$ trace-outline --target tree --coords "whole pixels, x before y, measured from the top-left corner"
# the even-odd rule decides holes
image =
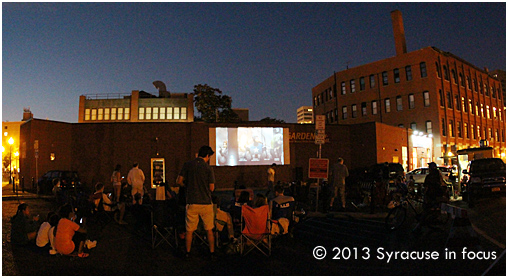
[[[286,121],[273,118],[267,117],[262,119],[261,118],[260,122],[267,123],[271,123],[275,124],[286,123],[284,122]]]
[[[194,98],[195,106],[197,110],[201,115],[202,120],[209,123],[214,122],[235,122],[239,121],[238,115],[232,110],[231,105],[232,101],[231,97],[226,95],[222,95],[222,91],[216,88],[212,88],[206,84],[199,84],[194,86]]]

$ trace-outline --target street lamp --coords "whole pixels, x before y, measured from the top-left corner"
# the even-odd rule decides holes
[[[14,142],[14,140],[11,136],[10,139],[9,138],[8,142],[10,146],[10,166],[9,170],[11,171],[9,171],[10,177],[9,182],[11,185],[12,179],[12,146]]]

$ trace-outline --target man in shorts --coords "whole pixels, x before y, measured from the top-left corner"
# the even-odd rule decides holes
[[[185,163],[177,178],[176,183],[180,186],[186,186],[186,235],[185,237],[186,257],[189,257],[193,237],[193,233],[197,228],[200,217],[203,222],[203,226],[207,233],[207,237],[212,258],[214,254],[214,243],[215,241],[213,232],[214,224],[214,214],[211,194],[214,190],[215,179],[213,170],[208,163],[214,152],[210,146],[202,146],[199,150],[197,158],[191,161]]]

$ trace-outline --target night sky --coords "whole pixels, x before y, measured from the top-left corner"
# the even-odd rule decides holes
[[[506,70],[506,3],[2,3],[2,121],[21,121],[24,106],[31,108],[35,118],[77,123],[79,96],[85,94],[129,93],[133,90],[141,90],[158,95],[152,81],[162,80],[171,92],[192,92],[195,84],[208,84],[233,98],[233,108],[249,108],[251,121],[267,117],[281,119],[291,123],[296,122],[296,108],[312,104],[312,88],[335,72],[394,56],[395,50],[390,12],[398,8],[402,12],[408,52],[430,46],[452,53],[481,68]]]

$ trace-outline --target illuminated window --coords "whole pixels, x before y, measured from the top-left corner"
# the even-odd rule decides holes
[[[408,98],[409,109],[414,109],[415,107],[415,103],[414,94],[410,94],[409,93]]]
[[[486,108],[486,114],[488,119],[490,119],[490,106],[487,105]]]
[[[139,110],[139,115],[138,113],[139,120],[144,120],[145,118],[145,109],[144,107],[140,107]]]
[[[152,118],[152,109],[151,107],[147,107],[146,110],[145,119],[147,120],[151,120]]]
[[[185,107],[181,107],[181,119],[185,120],[186,118],[187,120],[187,108]]]
[[[89,121],[90,119],[90,109],[85,109],[85,121]]]
[[[424,105],[425,107],[429,107],[430,105],[430,95],[428,91],[424,91],[426,92],[423,92]]]
[[[180,109],[179,107],[175,107],[174,110],[174,119],[176,120],[180,119]]]
[[[172,120],[173,118],[173,108],[171,107],[167,107],[167,117],[165,117],[169,120]]]
[[[98,111],[98,120],[103,120],[103,116],[104,110],[103,108],[99,108]]]
[[[449,133],[451,137],[455,137],[455,131],[454,122],[455,121],[451,120],[450,119],[448,127],[449,129]]]
[[[431,134],[432,134],[432,122],[430,121],[426,121],[426,133]]]
[[[341,94],[344,95],[346,94],[346,87],[345,82],[341,82]]]
[[[477,139],[477,136],[475,132],[474,126],[475,125],[471,124],[471,134],[473,137],[473,139]]]
[[[162,107],[160,108],[160,112],[159,116],[161,120],[167,119],[166,118],[166,107]]]
[[[464,123],[464,130],[465,136],[468,140],[470,138],[469,125],[466,123]]]
[[[397,96],[396,99],[396,103],[397,111],[399,111],[403,110],[403,105],[401,96]]]
[[[350,81],[350,87],[351,93],[355,93],[356,92],[355,85],[355,80],[353,79],[351,80]]]
[[[385,100],[385,112],[388,113],[391,111],[390,103],[390,99],[388,98],[386,99]]]
[[[130,108],[125,108],[124,111],[124,118],[125,120],[129,120],[130,118]]]
[[[378,111],[377,105],[377,101],[372,101],[371,104],[372,109],[372,113],[373,115],[377,115]]]
[[[91,112],[91,120],[94,121],[97,119],[97,109],[92,109]]]
[[[104,111],[104,120],[110,120],[110,108],[105,108]]]
[[[158,107],[154,107],[152,111],[153,111],[152,119],[157,120],[159,119],[159,109]]]
[[[467,113],[468,111],[467,107],[468,109],[468,107],[465,103],[465,98],[463,97],[461,97],[461,103],[463,111],[463,112]]]
[[[111,108],[111,120],[116,120],[117,116],[117,108]]]
[[[457,122],[457,136],[460,138],[462,138],[462,124],[461,122]]]
[[[124,109],[122,108],[118,108],[118,120],[123,120],[123,113]]]

